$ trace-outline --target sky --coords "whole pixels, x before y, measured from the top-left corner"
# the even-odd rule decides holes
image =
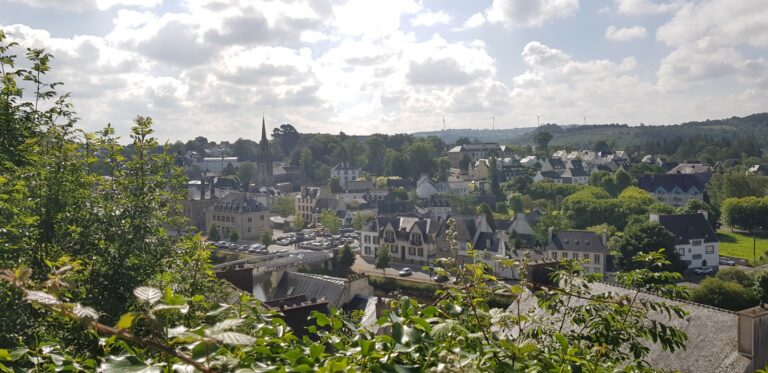
[[[110,123],[125,137],[136,115],[152,116],[159,139],[184,141],[201,135],[215,141],[260,137],[261,115],[265,116],[268,130],[288,122],[300,131],[356,134],[412,132],[443,129],[443,117],[447,128],[523,128],[542,123],[583,123],[672,124],[687,121],[724,118],[768,111],[768,5],[765,0],[255,0],[0,0],[0,27],[23,48],[45,48],[55,56],[50,80],[65,82],[60,91],[70,92],[82,127],[93,132]]]

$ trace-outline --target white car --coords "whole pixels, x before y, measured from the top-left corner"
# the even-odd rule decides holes
[[[719,264],[722,265],[726,265],[733,266],[737,263],[733,260],[722,258],[719,260]]]
[[[713,269],[710,267],[699,267],[701,268],[696,268],[694,269],[694,273],[701,275],[704,275],[713,273]]]
[[[412,269],[406,267],[399,271],[399,276],[403,277],[407,276],[411,276],[413,273]]]

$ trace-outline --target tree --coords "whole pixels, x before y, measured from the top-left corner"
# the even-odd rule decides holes
[[[399,152],[390,149],[385,153],[386,174],[389,176],[398,176],[402,178],[406,178],[411,174],[408,158],[403,154]]]
[[[433,145],[425,139],[419,139],[407,147],[405,152],[410,168],[412,178],[417,179],[423,174],[425,174],[432,177],[437,169],[436,155],[436,151]]]
[[[456,140],[455,145],[458,146],[466,145],[471,143],[471,140],[467,137],[461,137]]]
[[[718,272],[715,277],[722,281],[726,282],[729,281],[738,283],[749,290],[755,286],[755,280],[751,277],[744,271],[737,268],[727,268],[719,271]]]
[[[228,162],[227,164],[222,171],[222,175],[227,176],[237,175],[237,170],[231,162]]]
[[[351,247],[347,244],[345,244],[340,251],[337,263],[341,268],[344,273],[348,273],[352,266],[355,262],[355,255],[352,251]]]
[[[265,229],[262,233],[260,239],[260,241],[264,246],[269,247],[272,243],[272,231],[269,229]]]
[[[336,176],[332,176],[330,180],[329,184],[332,193],[340,193],[343,191],[340,182],[340,178]]]
[[[537,130],[533,137],[534,142],[537,146],[537,150],[541,152],[547,152],[549,142],[552,140],[553,136],[552,134],[546,131]]]
[[[286,217],[295,213],[295,199],[285,195],[280,195],[275,198],[272,207],[272,212],[273,212],[283,217]]]
[[[334,212],[328,209],[322,211],[319,221],[320,219],[321,224],[333,234],[337,234],[341,226],[341,221]]]
[[[300,140],[301,136],[297,130],[290,124],[286,123],[281,125],[278,127],[273,129],[272,136],[273,142],[277,143],[283,154],[281,155],[285,156],[289,154],[292,149],[294,149]]]
[[[294,229],[299,230],[306,228],[305,227],[306,223],[302,214],[295,214],[294,217],[293,223]]]
[[[705,304],[716,307],[737,311],[743,310],[757,305],[758,299],[754,293],[737,282],[733,281],[723,281],[717,278],[709,277],[701,281],[698,287],[694,288],[690,294],[690,299],[695,302]]]
[[[449,159],[445,157],[442,157],[437,160],[438,171],[437,172],[437,181],[447,181],[450,172],[451,164]]]
[[[720,223],[721,212],[719,208],[712,205],[703,201],[695,199],[690,199],[682,211],[684,213],[695,213],[702,212],[706,213],[706,217],[715,232],[720,228],[721,224]]]
[[[604,140],[600,140],[596,141],[593,147],[593,151],[601,153],[607,153],[611,151],[611,149],[608,143]]]
[[[382,175],[385,170],[385,166],[384,157],[381,155],[386,153],[386,143],[384,135],[373,135],[366,140],[365,147],[366,171],[374,175]]]
[[[753,262],[756,262],[756,237],[752,231],[756,229],[763,229],[768,228],[768,198],[746,197],[741,198],[730,198],[725,200],[722,205],[722,213],[726,224],[735,227],[746,229],[753,237]]]
[[[461,173],[468,173],[471,165],[472,160],[471,159],[469,155],[465,153],[466,154],[463,154],[459,161],[459,168]]]
[[[666,259],[670,262],[670,266],[663,270],[670,269],[676,271],[682,271],[684,266],[675,250],[675,239],[670,232],[657,222],[650,221],[646,221],[641,223],[628,225],[623,235],[617,242],[617,265],[621,270],[626,271],[637,269],[637,263],[631,259],[640,253],[654,252],[663,249]]]
[[[514,211],[516,213],[520,213],[524,212],[524,206],[523,197],[522,195],[518,193],[513,193],[515,194],[510,194],[508,198],[508,207]]]
[[[551,211],[542,215],[537,223],[533,226],[536,240],[541,244],[545,246],[548,242],[549,232],[550,228],[556,232],[569,229],[571,228],[572,224],[563,214],[558,211]]]
[[[478,213],[484,215],[489,226],[492,230],[496,230],[496,224],[492,209],[491,208],[487,203],[483,202],[478,208]]]
[[[391,256],[389,252],[389,248],[383,246],[378,250],[378,254],[376,257],[375,267],[382,270],[383,273],[390,265],[391,260]]]
[[[220,232],[218,227],[219,226],[215,224],[211,226],[209,230],[208,239],[212,241],[220,241],[221,239]]]
[[[359,232],[363,229],[365,223],[365,219],[362,214],[359,213],[355,213],[355,214],[352,221],[352,225],[355,230]]]
[[[240,164],[237,171],[237,175],[240,180],[242,187],[243,191],[247,192],[256,172],[256,168],[254,164],[250,162],[245,162]]]
[[[240,237],[238,232],[236,231],[238,230],[232,230],[232,232],[230,234],[229,239],[231,242],[235,242],[239,241]]]
[[[496,157],[491,157],[490,162],[490,171],[491,191],[494,196],[498,199],[504,199],[504,194],[501,189],[500,182],[500,178],[498,166],[498,161]]]

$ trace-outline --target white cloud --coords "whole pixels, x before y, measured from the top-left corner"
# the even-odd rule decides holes
[[[763,0],[744,0],[736,2],[725,0],[712,0],[703,2],[688,4],[681,8],[669,22],[659,28],[657,32],[657,39],[675,49],[662,60],[658,72],[658,85],[666,90],[711,90],[716,91],[721,89],[742,90],[766,90],[759,82],[768,74],[768,65],[764,57],[749,57],[741,50],[745,46],[761,49],[768,48],[768,11]]]
[[[78,12],[95,9],[104,10],[114,7],[129,7],[152,8],[162,4],[162,0],[7,0],[7,1],[19,3],[38,8],[50,8]]]
[[[486,23],[486,19],[482,12],[477,12],[468,18],[464,23],[462,27],[462,29],[473,29],[481,26]]]
[[[439,24],[446,24],[450,23],[451,19],[450,15],[442,10],[437,12],[428,12],[420,13],[415,17],[411,19],[411,25],[415,27],[418,26],[433,26]]]
[[[612,25],[606,29],[605,38],[609,40],[619,42],[623,42],[641,39],[645,38],[647,35],[647,30],[644,28],[646,27],[638,26],[623,28],[618,28]]]
[[[503,23],[507,28],[541,26],[546,22],[551,20],[563,18],[573,15],[579,8],[579,0],[541,0],[537,1],[519,0],[494,0],[486,15],[488,21],[495,23]]]
[[[664,1],[660,2],[653,0],[615,0],[617,5],[617,10],[619,14],[632,15],[651,15],[656,14],[671,13],[679,9],[684,4],[683,0]]]

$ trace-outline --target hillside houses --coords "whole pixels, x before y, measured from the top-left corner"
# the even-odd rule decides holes
[[[685,206],[691,200],[696,200],[703,201],[705,187],[711,176],[709,173],[695,173],[693,174],[651,174],[641,175],[638,179],[638,186],[652,194],[658,202],[677,207]]]

